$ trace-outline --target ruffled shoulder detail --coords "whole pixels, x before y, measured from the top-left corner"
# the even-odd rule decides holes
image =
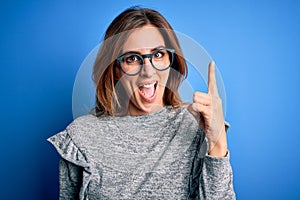
[[[47,139],[55,148],[61,157],[62,158],[67,161],[78,166],[83,168],[82,177],[82,183],[79,194],[79,200],[88,199],[87,189],[89,184],[92,177],[92,169],[90,160],[88,158],[87,154],[83,149],[79,147],[72,137],[72,132],[68,129],[74,126],[72,125],[74,124],[70,124],[67,129]],[[64,191],[59,194],[61,195],[68,195],[65,190]],[[73,199],[73,197],[68,197],[68,199]],[[60,177],[61,181],[65,181]],[[69,171],[72,168],[68,168]]]
[[[85,152],[76,145],[69,134],[67,130],[63,130],[65,131],[60,132],[53,136],[47,139],[55,148],[61,157],[66,160],[76,165],[86,168],[89,166],[89,161],[87,157]]]

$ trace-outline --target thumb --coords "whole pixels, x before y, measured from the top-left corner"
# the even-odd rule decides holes
[[[193,115],[195,119],[199,124],[202,129],[206,128],[205,127],[204,119],[201,113],[197,111],[193,108],[193,103],[191,103],[187,108],[188,111]]]

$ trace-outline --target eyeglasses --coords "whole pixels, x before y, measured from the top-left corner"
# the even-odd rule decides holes
[[[120,65],[121,70],[126,74],[130,76],[134,76],[140,73],[142,69],[144,66],[144,59],[149,57],[151,65],[157,70],[162,71],[166,70],[172,65],[174,57],[174,53],[175,51],[174,49],[164,48],[159,48],[152,53],[150,54],[146,54],[142,55],[137,53],[129,52],[126,53],[120,56],[116,59]]]

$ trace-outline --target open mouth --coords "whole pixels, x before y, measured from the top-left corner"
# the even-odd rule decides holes
[[[144,84],[139,86],[139,93],[143,100],[150,103],[154,101],[156,97],[156,90],[158,82],[156,81],[157,82],[147,83]]]

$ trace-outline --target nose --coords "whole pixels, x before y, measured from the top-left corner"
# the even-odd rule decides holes
[[[145,59],[144,57],[144,65],[141,71],[141,76],[146,77],[152,77],[156,72],[156,70],[152,65],[150,61],[150,58],[146,57]]]

